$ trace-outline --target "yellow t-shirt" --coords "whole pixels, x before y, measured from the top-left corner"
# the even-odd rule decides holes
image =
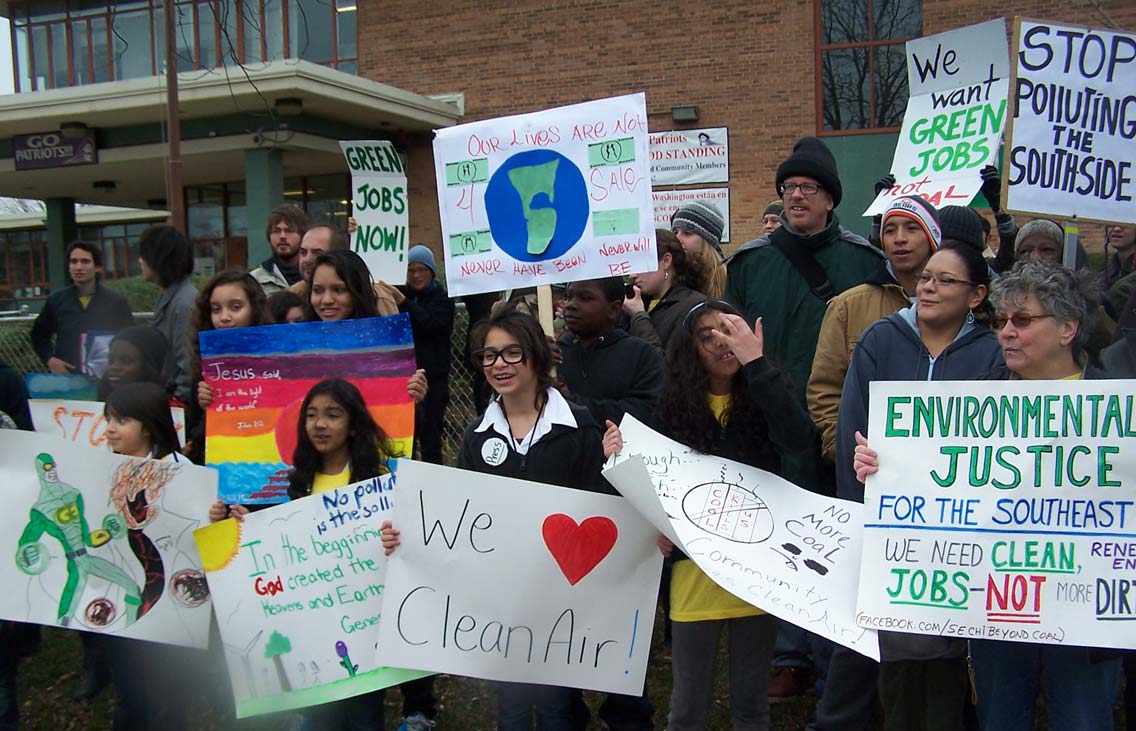
[[[79,296],[79,300],[83,308],[87,309],[92,298],[92,295],[86,295],[84,296]]]
[[[344,470],[336,474],[326,474],[317,472],[314,478],[312,486],[312,494],[317,494],[343,487],[350,485],[350,464]]]
[[[672,621],[682,622],[737,618],[765,614],[761,610],[739,599],[715,583],[692,560],[680,560],[673,565],[670,589],[670,617]],[[720,424],[731,402],[731,394],[719,395],[707,394],[708,405]]]
[[[1082,380],[1083,372],[1081,372],[1059,379],[1060,380],[1067,380],[1069,381]]]

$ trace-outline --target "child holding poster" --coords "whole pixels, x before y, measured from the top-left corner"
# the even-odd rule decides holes
[[[185,709],[178,701],[191,695],[184,686],[188,673],[181,675],[194,651],[137,640],[103,635],[100,639],[104,643],[116,694],[113,728],[177,730],[185,727]],[[113,453],[161,461],[188,461],[178,453],[179,442],[165,389],[156,383],[138,382],[120,385],[107,396],[104,411],[107,422],[106,436]],[[137,619],[147,613],[166,591],[166,570],[157,547],[143,530],[157,508],[152,503],[160,494],[160,489],[143,484],[146,479],[133,472],[110,487],[111,500],[126,518],[127,543],[143,570],[144,578],[135,595],[128,596],[126,601],[137,606]]]
[[[205,411],[213,401],[213,390],[202,378],[200,348],[197,336],[199,332],[269,324],[274,322],[263,291],[251,274],[235,271],[217,273],[205,285],[197,297],[192,315],[192,327],[189,334],[190,363],[193,381],[196,385],[196,405],[191,403],[187,411],[187,443],[185,452],[196,464],[204,464],[205,450]]]
[[[358,388],[346,380],[332,378],[318,382],[306,395],[299,412],[297,444],[293,455],[288,496],[294,500],[339,488],[389,473],[388,463],[398,457],[382,427],[375,421]],[[314,728],[321,730],[384,728],[384,690],[377,691],[312,708],[307,714]],[[435,711],[432,676],[400,684],[404,697],[404,727],[413,731],[432,728]],[[226,506],[218,500],[210,509],[210,521],[216,522],[230,516],[240,519],[249,510],[241,505]]]
[[[771,472],[780,473],[782,455],[810,448],[816,433],[787,376],[765,358],[760,317],[751,332],[741,313],[725,302],[710,300],[690,308],[667,348],[664,386],[656,422],[662,432],[697,451],[734,460]],[[660,548],[673,563],[669,587],[673,683],[667,727],[672,731],[692,731],[708,728],[720,634],[728,628],[730,671],[730,711],[733,728],[769,729],[768,674],[778,627],[778,620],[721,588],[663,536],[659,537]],[[622,450],[622,439],[617,427],[610,426],[604,437],[605,454]]]
[[[458,460],[458,468],[595,492],[614,493],[600,475],[605,456],[599,428],[587,409],[569,403],[551,384],[552,351],[536,319],[512,308],[495,313],[472,333],[472,364],[480,366],[496,395],[481,419],[471,424],[464,434]],[[504,682],[498,682],[498,731],[531,731],[534,707],[541,731],[574,731],[583,704],[578,689]],[[399,544],[399,532],[387,520],[383,524],[383,545],[389,555]]]

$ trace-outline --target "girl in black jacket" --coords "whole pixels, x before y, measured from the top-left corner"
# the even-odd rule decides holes
[[[530,315],[507,309],[493,316],[473,332],[471,356],[474,366],[480,367],[496,395],[483,416],[465,431],[458,459],[458,468],[589,491],[613,493],[600,474],[606,455],[601,442],[601,431],[587,409],[570,404],[551,384],[552,351],[538,323]],[[498,682],[498,728],[502,731],[529,731],[532,727],[532,711],[534,706],[541,731],[570,731],[575,728],[574,709],[579,694],[575,689],[541,685]],[[383,524],[383,542],[388,554],[398,545],[398,532],[387,520]]]
[[[761,317],[751,331],[738,311],[723,301],[707,301],[690,308],[668,344],[663,394],[659,403],[657,427],[667,435],[700,452],[734,460],[778,474],[782,455],[809,448],[817,438],[808,414],[796,398],[788,377],[765,358]],[[660,536],[660,548],[674,560],[669,589],[672,648],[673,686],[667,727],[672,731],[707,728],[719,636],[724,628],[729,629],[731,719],[735,728],[769,728],[768,673],[777,632],[777,620],[722,589],[686,557],[679,555],[665,537]],[[616,452],[623,446],[617,427],[610,426],[604,437],[605,452]]]

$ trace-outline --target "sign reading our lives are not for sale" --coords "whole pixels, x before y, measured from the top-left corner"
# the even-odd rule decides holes
[[[521,115],[477,122],[437,131],[434,147],[448,287],[451,296],[636,273],[657,269],[644,94],[634,94]]]
[[[1117,648],[1136,648],[1136,480],[1136,393],[1130,380],[958,383],[897,382],[872,384],[868,440],[879,453],[879,471],[866,482],[864,543],[857,608],[860,626],[925,634]]]

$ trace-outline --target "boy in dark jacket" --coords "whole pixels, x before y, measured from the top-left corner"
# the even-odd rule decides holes
[[[618,424],[624,414],[630,412],[641,420],[649,419],[661,391],[663,374],[661,356],[645,341],[615,327],[621,313],[625,290],[620,277],[571,282],[563,305],[567,330],[558,343],[563,359],[558,370],[559,377],[567,391],[566,398],[587,408],[600,425],[609,420]]]
[[[455,312],[454,304],[445,290],[435,281],[436,265],[433,253],[427,246],[418,243],[408,251],[407,285],[399,288],[405,298],[399,311],[409,313],[418,367],[425,370],[428,386],[426,398],[415,408],[415,438],[418,443],[423,461],[442,465],[442,432],[445,410],[449,401],[449,372],[451,361],[451,341]]]

